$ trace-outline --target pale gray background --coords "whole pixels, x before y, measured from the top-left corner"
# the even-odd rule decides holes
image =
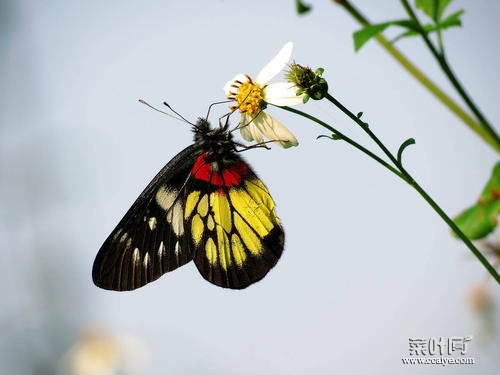
[[[445,337],[475,334],[478,322],[465,303],[466,293],[486,272],[416,193],[347,144],[315,139],[322,129],[281,111],[272,111],[296,134],[301,146],[290,150],[250,151],[245,155],[269,187],[287,232],[286,249],[279,264],[263,281],[243,291],[223,290],[203,281],[192,263],[133,293],[109,293],[93,286],[89,272],[97,249],[147,183],[164,164],[192,140],[188,127],[136,103],[142,97],[157,105],[166,99],[190,120],[205,113],[208,104],[223,98],[222,85],[237,72],[255,74],[289,39],[295,42],[295,61],[324,69],[334,95],[354,111],[362,110],[374,131],[394,150],[406,137],[416,137],[417,143],[404,155],[408,168],[449,213],[456,213],[475,199],[498,157],[372,42],[355,55],[350,34],[359,26],[340,8],[329,1],[309,1],[316,7],[310,16],[298,18],[291,1],[25,1],[3,0],[1,4],[0,217],[0,290],[1,296],[0,374],[51,374],[58,358],[87,327],[104,326],[116,333],[129,333],[141,338],[149,348],[151,359],[143,374],[246,374],[471,373],[492,374],[500,365],[498,338],[482,346],[476,338],[468,348],[476,366],[403,366],[400,358],[407,356],[409,336]],[[498,50],[500,2],[484,1],[456,1],[451,10],[466,6],[465,27],[445,34],[447,50],[458,74],[493,124],[500,116],[498,101],[500,54]],[[399,44],[436,82],[450,88],[421,42],[407,40]],[[375,21],[404,15],[397,1],[355,1]],[[333,121],[338,127],[370,144],[340,112],[323,103],[303,107]],[[498,301],[499,288],[492,288]]]

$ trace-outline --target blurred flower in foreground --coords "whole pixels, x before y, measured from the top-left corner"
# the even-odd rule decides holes
[[[289,65],[289,69],[286,74],[286,79],[296,87],[296,94],[301,96],[303,99],[303,103],[305,103],[311,98],[314,100],[322,100],[328,92],[328,85],[326,81],[322,76],[324,69],[320,67],[313,72],[311,68],[302,66],[298,64],[294,63]]]
[[[495,304],[490,291],[488,283],[489,279],[489,274],[487,279],[485,280],[472,288],[468,294],[467,298],[469,307],[478,318],[478,326],[476,329],[476,334],[482,343],[485,343],[492,339],[496,334],[496,320],[495,322],[496,309]]]
[[[264,111],[268,104],[280,106],[292,106],[300,104],[304,101],[301,96],[297,96],[296,88],[288,82],[280,82],[268,84],[268,82],[285,68],[290,58],[294,45],[289,41],[279,52],[257,75],[255,79],[246,74],[239,74],[225,84],[224,89],[226,96],[237,103],[230,109],[234,110],[238,109],[241,115],[240,129],[242,137],[248,141],[254,140],[259,143],[263,143],[263,135],[272,141],[276,141],[284,148],[298,145],[298,141],[292,133],[283,125],[273,117]]]
[[[490,289],[492,279],[488,273],[481,282],[471,288],[467,296],[467,302],[471,311],[479,318],[478,335],[483,343],[488,341],[496,335],[496,313],[497,309],[496,304]],[[474,242],[484,255],[491,259],[492,265],[497,269],[500,265],[500,232],[497,228],[497,230],[485,238]]]
[[[489,309],[493,306],[493,302],[488,287],[485,283],[480,283],[472,288],[469,293],[468,298],[469,305],[471,310],[476,313],[482,313]]]
[[[114,336],[107,331],[102,329],[92,329],[85,332],[68,351],[64,354],[60,364],[61,373],[67,375],[114,375],[120,373],[136,374],[143,370],[147,361],[148,354],[144,344],[134,337],[126,336]]]

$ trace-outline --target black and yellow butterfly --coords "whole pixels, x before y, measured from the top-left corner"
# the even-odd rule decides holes
[[[92,273],[94,283],[101,288],[122,291],[136,289],[193,260],[202,276],[212,283],[225,288],[242,289],[262,279],[280,258],[284,245],[284,231],[275,212],[275,205],[267,189],[248,164],[239,155],[227,125],[211,128],[207,120],[200,119],[193,127],[194,143],[175,156],[158,174],[140,195],[101,247],[94,262]]]

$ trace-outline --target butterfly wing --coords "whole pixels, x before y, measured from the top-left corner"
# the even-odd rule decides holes
[[[101,247],[94,262],[92,273],[94,283],[101,288],[120,291],[133,290],[159,278],[163,274],[173,270],[192,260],[193,254],[190,241],[186,234],[184,222],[184,203],[193,165],[200,153],[194,144],[182,151],[163,168],[140,195]]]
[[[185,223],[187,232],[194,250],[194,261],[201,275],[210,282],[225,288],[242,289],[262,279],[279,260],[284,247],[284,232],[279,220],[275,213],[275,204],[266,187],[246,162],[238,157],[230,163],[226,163],[212,171],[209,163],[205,163],[201,154],[193,168],[193,179],[186,199],[185,212]]]

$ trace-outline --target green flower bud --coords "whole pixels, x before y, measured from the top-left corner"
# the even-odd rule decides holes
[[[326,81],[322,76],[324,69],[320,67],[313,72],[311,68],[302,66],[298,64],[294,63],[289,66],[289,69],[286,73],[285,77],[287,81],[293,83],[296,88],[297,86],[296,96],[303,95],[305,104],[310,98],[314,100],[320,100],[324,98],[328,91],[328,85]]]

